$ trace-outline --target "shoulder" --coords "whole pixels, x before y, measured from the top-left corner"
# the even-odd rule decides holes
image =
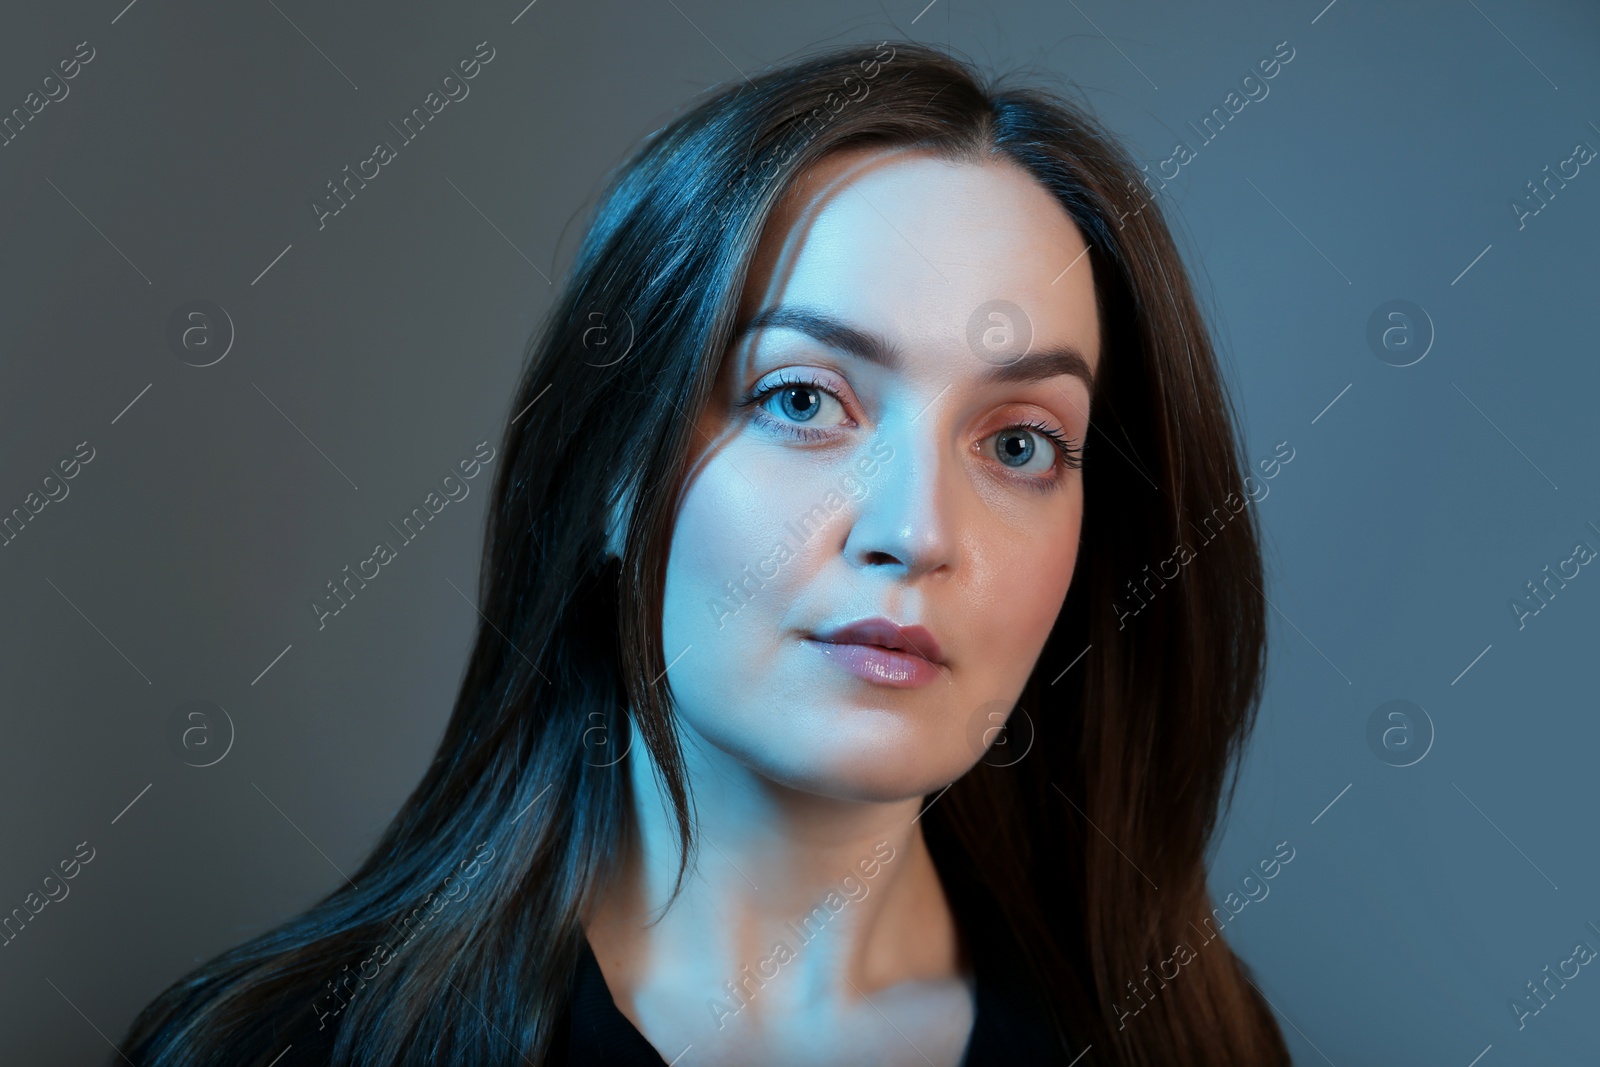
[[[1053,1023],[1043,1001],[980,975],[976,989],[977,1013],[962,1067],[1028,1067],[1063,1063],[1063,1054],[1077,1050],[1062,1050]]]
[[[1046,992],[1026,961],[1016,936],[1003,921],[994,916],[973,918],[967,930],[975,974],[976,1017],[962,1067],[1013,1067],[1066,1063],[1081,1051],[1071,1041],[1064,1045]]]
[[[336,1019],[328,1018],[325,1025],[319,1025],[317,1014],[308,1007],[285,1007],[281,1013],[271,1008],[256,1017],[243,1031],[227,1039],[228,1062],[256,1067],[328,1067],[336,1033]],[[133,1064],[137,1067],[162,1067],[177,1060],[189,1063],[195,1055],[210,1055],[201,1048],[215,1050],[215,1042],[202,1039],[200,1046],[174,1037],[191,1017],[180,1013],[153,1024],[134,1037],[125,1038],[120,1052],[113,1054],[103,1067],[120,1067],[124,1064]]]
[[[262,1050],[268,1056],[261,1062],[270,1063],[272,1067],[325,1067],[329,1062],[337,1030],[337,1021],[335,1017],[321,1019],[309,1008],[291,1015],[287,1025],[277,1028],[272,1038],[263,1043]]]
[[[328,1067],[337,1032],[338,1017],[324,1012],[322,1018],[310,1005],[285,1003],[272,1005],[258,1015],[248,1029],[228,1039],[228,1062],[260,1067]],[[157,1061],[135,1056],[133,1061],[143,1067],[158,1067]]]
[[[269,1061],[271,1067],[327,1067],[331,1062],[331,1041],[325,1043],[317,1040],[298,1039],[286,1043],[283,1050],[276,1058]]]
[[[282,1022],[261,1033],[252,1043],[252,1052],[238,1062],[260,1067],[329,1067],[342,1020],[334,1013],[320,1012],[313,1006],[303,1006],[284,1014]],[[569,1062],[571,1018],[569,1008],[558,1015],[549,1050],[544,1062],[555,1067],[565,1067]]]

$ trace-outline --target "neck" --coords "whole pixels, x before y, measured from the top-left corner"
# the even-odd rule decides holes
[[[683,892],[668,904],[681,855],[675,820],[647,747],[637,743],[627,756],[635,817],[616,875],[591,910],[584,928],[619,1005],[626,1012],[631,994],[672,988],[696,1004],[720,996],[731,1010],[761,1016],[821,1000],[845,1003],[903,981],[948,979],[964,973],[956,924],[921,832],[922,795],[888,802],[840,799],[804,792],[755,773],[691,732],[682,730],[699,853],[685,877]]]

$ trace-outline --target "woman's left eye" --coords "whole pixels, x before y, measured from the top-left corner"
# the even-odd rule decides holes
[[[986,439],[993,442],[993,450],[1001,463],[1014,469],[1032,467],[1042,472],[1027,476],[1034,488],[1051,489],[1065,479],[1067,470],[1080,469],[1082,465],[1082,447],[1066,437],[1065,433],[1035,421],[1005,428]]]

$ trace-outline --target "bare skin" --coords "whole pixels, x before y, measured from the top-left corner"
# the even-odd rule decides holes
[[[716,847],[703,846],[702,870],[661,924],[647,928],[651,900],[665,900],[675,873],[676,847],[657,855],[635,845],[619,884],[632,890],[608,896],[586,925],[589,940],[617,1006],[668,1062],[689,1049],[678,1063],[719,1065],[959,1064],[975,1016],[971,977],[961,958],[960,936],[915,818],[922,799],[850,813],[850,805],[773,786],[758,797],[725,780],[696,794],[704,831]],[[811,842],[751,839],[749,829],[715,817],[713,811],[749,814],[754,803],[766,806],[772,819],[824,825],[840,838]],[[643,747],[630,754],[636,794],[657,797]],[[657,803],[642,838],[671,840],[664,806]],[[778,962],[771,950],[780,938],[795,951],[790,962]],[[836,914],[822,904],[830,889],[844,902]],[[744,1007],[724,985],[743,982]],[[807,943],[794,932],[811,913]],[[847,872],[854,872],[854,889],[841,885]],[[859,862],[877,874],[865,878]]]
[[[677,837],[645,746],[635,743],[627,758],[637,824],[619,871],[583,925],[616,1004],[668,1063],[691,1065],[959,1065],[975,1022],[974,982],[961,932],[923,838],[920,813],[984,754],[970,729],[986,707],[1014,705],[1061,610],[1072,576],[1083,511],[1082,474],[1036,426],[1081,445],[1088,428],[1089,384],[1063,370],[1024,381],[994,381],[994,361],[974,352],[970,323],[997,298],[1020,310],[1034,353],[1075,348],[1092,374],[1101,356],[1093,280],[1083,238],[1065,211],[1028,174],[1005,162],[950,163],[919,153],[855,148],[814,165],[770,220],[740,304],[741,321],[772,306],[802,307],[879,336],[902,354],[898,368],[863,358],[791,324],[753,330],[734,341],[699,427],[704,445],[686,485],[669,560],[663,641],[701,846],[681,897],[662,915],[678,867]],[[936,679],[920,686],[891,685],[847,671],[809,636],[822,626],[876,615],[929,627],[941,648]],[[834,493],[827,523],[780,563],[735,613],[715,605],[745,565],[766,559],[789,518],[867,469],[868,454],[880,457],[862,492]],[[801,416],[780,396],[738,404],[768,384],[797,376],[815,381],[801,439],[776,425]]]

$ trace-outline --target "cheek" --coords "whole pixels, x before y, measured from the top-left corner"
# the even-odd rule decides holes
[[[792,471],[779,478],[736,456],[713,459],[689,486],[678,516],[668,563],[663,622],[663,650],[668,664],[688,646],[680,667],[704,666],[682,672],[731,685],[742,672],[760,669],[783,645],[792,604],[814,570],[832,526],[800,528],[797,521],[809,497],[804,472]],[[694,681],[688,677],[680,684],[678,667],[672,668],[675,692]]]
[[[1009,674],[1015,673],[1014,683],[1020,686],[1033,666],[1058,617],[1073,577],[1081,527],[1081,504],[1075,500],[1062,519],[1038,524],[1023,536],[1004,535],[992,530],[982,535],[983,547],[973,546],[981,563],[975,570],[971,605],[974,633],[986,661]]]
[[[826,493],[827,474],[796,464],[778,476],[754,457],[733,455],[709,463],[687,490],[679,512],[667,568],[662,629],[664,663],[669,664],[668,682],[681,722],[732,759],[772,779],[827,792],[851,792],[856,775],[839,763],[853,752],[828,727],[837,719],[837,701],[812,697],[821,669],[807,660],[796,631],[811,622],[797,613],[831,553],[837,552],[843,514],[807,510]],[[785,714],[773,714],[779,700]]]

